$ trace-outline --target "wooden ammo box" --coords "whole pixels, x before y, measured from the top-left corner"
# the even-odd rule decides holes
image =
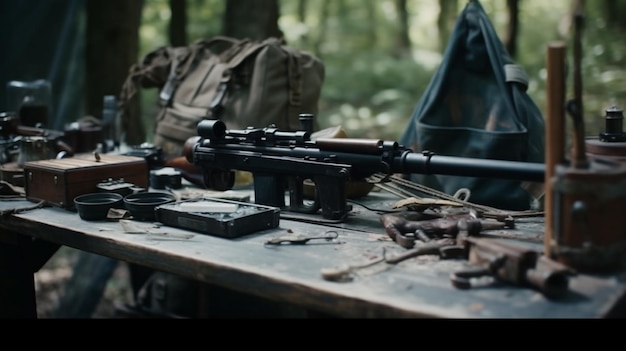
[[[68,209],[75,209],[73,200],[76,196],[88,193],[98,192],[97,184],[110,179],[116,180],[122,179],[139,187],[149,188],[149,169],[145,158],[131,156],[103,154],[99,156],[99,161],[93,154],[83,154],[68,158],[33,161],[24,163],[24,183],[26,198],[31,201],[38,202],[44,200],[50,204]]]

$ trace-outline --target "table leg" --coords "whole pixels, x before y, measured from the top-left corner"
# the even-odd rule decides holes
[[[35,290],[32,254],[32,238],[0,229],[0,318],[37,318]]]

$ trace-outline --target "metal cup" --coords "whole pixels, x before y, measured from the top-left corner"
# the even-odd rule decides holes
[[[44,137],[36,136],[29,136],[25,137],[22,137],[19,142],[19,153],[17,162],[19,167],[23,167],[25,162],[49,159],[53,158],[53,149],[50,145],[49,140]]]

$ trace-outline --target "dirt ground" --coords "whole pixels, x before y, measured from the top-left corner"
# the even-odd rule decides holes
[[[35,281],[38,318],[42,319],[57,318],[56,313],[62,297],[65,292],[66,285],[72,276],[74,265],[78,259],[79,251],[68,247],[61,247],[42,268],[35,275]],[[102,319],[111,318],[120,318],[115,312],[115,304],[123,303],[132,301],[132,297],[128,270],[128,266],[124,262],[119,262],[111,277],[107,283],[101,298],[91,318],[98,318]]]

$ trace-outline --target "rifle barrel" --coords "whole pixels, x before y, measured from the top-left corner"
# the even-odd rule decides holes
[[[437,155],[425,155],[417,153],[408,153],[403,161],[404,167],[402,173],[430,174],[471,177],[543,182],[545,177],[545,164],[516,161],[485,159]]]
[[[353,139],[345,138],[309,140],[307,132],[280,132],[274,127],[262,129],[234,130],[227,130],[224,122],[217,120],[204,120],[198,124],[199,138],[192,138],[185,146],[187,160],[198,165],[203,164],[207,166],[220,164],[225,168],[235,164],[235,159],[242,158],[242,162],[237,162],[237,166],[251,169],[240,169],[254,172],[256,167],[261,167],[262,163],[252,162],[250,160],[264,157],[288,157],[296,160],[305,160],[346,166],[351,168],[351,177],[358,179],[364,178],[376,173],[430,174],[542,182],[545,180],[545,164],[515,161],[446,156],[429,153],[418,153],[395,142],[375,139]],[[290,169],[277,169],[278,174]],[[295,161],[293,167],[299,167]],[[300,168],[299,172],[307,171]],[[192,155],[198,153],[197,158]]]

